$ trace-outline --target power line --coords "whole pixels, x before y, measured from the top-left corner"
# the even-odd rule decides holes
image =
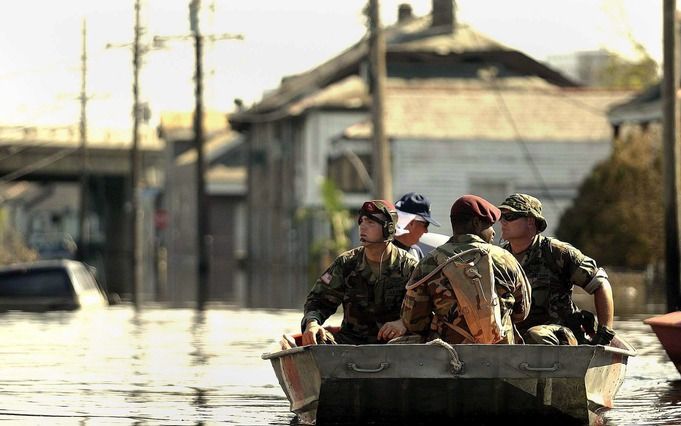
[[[19,78],[31,74],[39,74],[52,72],[56,69],[64,68],[65,70],[80,71],[80,66],[69,61],[63,60],[48,63],[35,67],[21,69],[5,73],[0,75],[0,80],[7,80]],[[104,57],[104,54],[107,53],[107,47],[104,47],[93,53],[89,53],[90,59],[96,59],[100,57]]]
[[[195,102],[193,122],[194,140],[194,147],[197,153],[196,162],[196,224],[198,277],[197,296],[197,309],[203,309],[208,296],[208,283],[210,264],[209,260],[210,228],[209,223],[210,213],[209,199],[206,193],[204,156],[203,99],[204,92],[203,85],[203,43],[224,40],[243,40],[243,35],[227,33],[219,34],[201,34],[199,22],[200,0],[191,0],[189,6],[189,15],[191,34],[183,35],[154,36],[153,41],[154,48],[165,48],[165,42],[177,40],[193,40],[195,51],[195,74],[194,78]]]
[[[64,158],[79,149],[77,146],[73,148],[69,148],[63,149],[49,156],[28,165],[20,169],[2,176],[0,178],[0,185],[7,184],[24,176],[48,166]]]
[[[525,158],[531,169],[533,174],[553,206],[558,210],[558,206],[540,170],[536,164],[532,155],[525,141],[522,137],[512,114],[502,95],[497,83],[496,68],[492,67],[487,73],[487,79],[496,96],[498,105],[500,106],[513,130],[515,140],[521,148]],[[476,30],[471,33],[481,42],[479,35]],[[485,80],[484,74],[482,79]]]
[[[492,88],[496,96],[498,104],[502,110],[513,130],[515,140],[523,151],[525,158],[529,165],[535,178],[539,183],[541,187],[552,204],[558,211],[558,206],[540,170],[536,164],[532,155],[525,141],[522,137],[518,128],[515,120],[497,84],[496,75],[491,75],[489,81]]]
[[[43,142],[39,144],[26,145],[15,149],[11,151],[8,155],[0,156],[0,162],[6,160],[19,154],[29,149],[34,148],[42,147],[50,144],[53,142],[48,140]]]

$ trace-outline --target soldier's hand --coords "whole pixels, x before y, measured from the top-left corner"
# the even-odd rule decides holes
[[[596,333],[592,341],[592,345],[601,345],[608,346],[614,337],[616,333],[612,329],[604,325],[599,325],[597,329]]]
[[[401,319],[386,323],[382,326],[378,333],[377,338],[379,340],[383,340],[387,341],[403,335],[406,333],[406,328]]]
[[[314,321],[310,321],[306,324],[306,328],[302,336],[302,342],[303,346],[308,345],[317,344],[317,334],[322,328],[317,322],[313,320]]]
[[[333,335],[321,326],[314,320],[307,323],[305,331],[302,336],[302,342],[303,346],[308,345],[323,343],[327,343],[334,344],[335,342]]]

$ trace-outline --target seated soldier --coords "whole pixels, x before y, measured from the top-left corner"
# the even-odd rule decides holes
[[[616,334],[612,329],[614,312],[612,290],[607,274],[594,260],[569,244],[556,239],[541,235],[548,225],[542,214],[542,204],[538,199],[529,195],[516,193],[509,196],[499,207],[502,212],[501,221],[502,238],[507,242],[504,247],[519,261],[532,287],[533,295],[530,316],[517,326],[527,343],[538,344],[573,344],[582,343],[608,345]],[[597,328],[592,314],[587,311],[579,311],[572,299],[572,290],[575,285],[581,287],[588,293],[593,295],[598,323]]]
[[[400,308],[405,292],[405,285],[417,262],[410,254],[392,244],[397,218],[395,207],[385,200],[373,200],[365,202],[359,212],[358,222],[361,246],[341,254],[316,282],[306,300],[301,327],[303,331],[302,341],[303,345],[331,342],[350,344],[373,344],[383,342],[403,335],[406,330],[400,319]],[[344,315],[340,331],[333,336],[321,326],[342,303]]]
[[[451,208],[450,217],[454,236],[449,241],[426,255],[417,266],[410,280],[402,307],[401,318],[408,331],[422,335],[425,340],[441,339],[451,344],[466,343],[515,343],[514,323],[521,321],[527,317],[531,299],[530,286],[521,267],[512,255],[501,248],[490,244],[495,234],[492,226],[500,217],[500,210],[483,198],[473,195],[465,195],[454,202]]]

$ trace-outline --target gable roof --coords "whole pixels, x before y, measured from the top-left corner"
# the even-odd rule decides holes
[[[432,17],[429,15],[396,24],[385,29],[386,50],[387,64],[394,60],[419,62],[448,59],[454,63],[470,59],[493,61],[527,75],[536,75],[555,85],[569,87],[578,85],[560,73],[516,50],[507,47],[478,32],[466,24],[458,23],[452,28],[431,26]],[[236,130],[243,123],[286,117],[287,113],[282,108],[352,75],[360,75],[361,64],[368,59],[368,39],[365,37],[335,57],[306,72],[283,78],[280,86],[251,108],[230,116],[230,122]]]
[[[389,79],[386,89],[385,114],[386,132],[389,138],[397,139],[490,140],[515,140],[519,137],[526,141],[577,141],[581,142],[608,141],[611,137],[611,128],[606,118],[606,113],[609,106],[626,98],[631,92],[578,88],[562,88],[551,85],[538,78],[509,78],[497,80],[497,90],[488,82],[481,80],[467,82],[442,80],[435,82],[429,82]],[[372,132],[371,123],[369,119],[347,128],[340,137],[346,139],[370,139]]]
[[[651,86],[624,102],[619,103],[611,107],[608,113],[608,118],[612,125],[619,125],[625,123],[644,123],[652,121],[662,121],[662,92],[661,90],[662,82]]]

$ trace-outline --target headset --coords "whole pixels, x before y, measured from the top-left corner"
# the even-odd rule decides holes
[[[364,239],[359,239],[363,242],[372,243],[378,243],[390,241],[393,239],[396,230],[395,225],[397,215],[395,210],[390,210],[391,204],[390,204],[382,200],[374,200],[365,202],[359,210],[358,225],[361,224],[362,217],[366,216],[380,224],[381,224],[383,233],[383,240],[376,241],[372,241]],[[382,220],[374,216],[379,213],[390,218],[389,220]]]

